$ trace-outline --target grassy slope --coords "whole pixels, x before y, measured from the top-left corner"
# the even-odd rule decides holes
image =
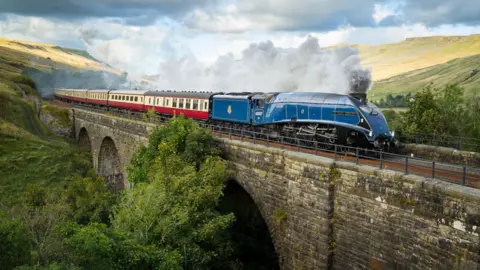
[[[472,56],[453,60],[446,63],[418,70],[412,71],[387,79],[375,82],[373,87],[369,94],[372,100],[378,100],[388,94],[402,94],[413,93],[420,90],[429,83],[440,88],[447,84],[457,83],[465,88],[467,96],[476,96],[480,95],[480,54]],[[478,70],[477,74],[473,70]]]
[[[90,154],[85,149],[81,149],[50,133],[37,116],[34,103],[24,98],[17,87],[21,87],[27,94],[34,91],[27,86],[14,79],[20,75],[23,67],[31,67],[32,63],[30,60],[33,56],[27,53],[10,49],[0,48],[0,188],[0,205],[3,203],[10,204],[22,199],[21,192],[25,192],[28,184],[37,184],[48,187],[60,187],[66,182],[65,177],[74,173],[83,174],[92,167]],[[46,62],[41,64],[38,60],[35,64],[37,68],[45,69],[66,66],[62,63]],[[55,109],[52,114],[63,117],[66,113]]]
[[[94,59],[87,53],[82,51],[62,48],[57,46],[32,42],[18,41],[0,38],[0,62],[10,62],[11,65],[19,67],[31,67],[42,70],[51,70],[52,68],[65,69],[78,69],[101,70],[108,71],[119,75],[121,72],[115,69],[109,67]],[[2,68],[1,63],[0,68]]]
[[[373,46],[363,45],[355,45],[359,50],[363,65],[372,68],[374,81],[377,81],[388,78],[407,72],[444,63],[454,59],[480,54],[480,35],[471,35],[469,36],[443,36],[415,38],[408,39],[400,42]]]

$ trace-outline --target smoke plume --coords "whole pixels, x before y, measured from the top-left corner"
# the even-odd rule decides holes
[[[297,48],[286,49],[277,47],[270,41],[252,44],[242,52],[241,58],[237,60],[232,54],[221,56],[210,66],[201,63],[192,56],[185,56],[181,58],[172,58],[162,63],[156,84],[159,89],[194,90],[203,90],[229,92],[282,92],[293,91],[304,92],[357,93],[365,93],[372,87],[371,70],[361,65],[357,49],[346,46],[329,49],[321,49],[315,37],[310,37]]]

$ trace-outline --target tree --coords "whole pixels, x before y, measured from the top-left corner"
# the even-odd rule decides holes
[[[205,161],[206,157],[211,156],[215,156],[219,153],[215,145],[214,139],[212,135],[208,130],[200,128],[193,120],[187,119],[182,115],[170,120],[166,126],[158,127],[154,129],[149,137],[149,141],[148,146],[141,146],[139,150],[133,156],[130,164],[127,168],[129,182],[134,184],[151,180],[148,174],[153,171],[151,167],[155,159],[159,154],[159,146],[162,142],[167,143],[172,146],[179,155],[186,163],[193,164],[198,168],[201,163]]]
[[[12,269],[19,265],[27,264],[30,263],[30,241],[27,229],[20,218],[9,218],[2,212],[0,212],[0,264],[2,269]]]
[[[408,108],[407,112],[403,113],[403,117],[405,122],[404,131],[406,133],[431,133],[438,132],[438,128],[437,124],[439,120],[440,115],[440,111],[434,95],[430,84],[424,90],[415,94],[413,100],[408,100]]]
[[[91,171],[89,176],[83,178],[77,175],[71,176],[69,182],[73,183],[66,188],[63,195],[65,203],[70,206],[73,219],[79,224],[87,225],[90,222],[97,222],[109,224],[109,219],[110,209],[114,202],[114,197],[108,186],[102,178],[98,176],[95,176]]]
[[[171,262],[184,269],[205,269],[228,258],[232,250],[225,231],[234,221],[233,214],[221,215],[215,209],[222,194],[223,185],[228,177],[226,162],[217,156],[218,152],[214,147],[213,136],[190,119],[181,116],[169,121],[168,125],[158,129],[149,137],[149,145],[141,149],[136,155],[129,170],[133,173],[131,181],[137,183],[132,189],[127,191],[114,209],[113,228],[116,233],[132,240],[137,244],[156,247],[160,251],[164,251],[162,256],[166,258],[181,258]],[[147,169],[143,174],[139,168]]]

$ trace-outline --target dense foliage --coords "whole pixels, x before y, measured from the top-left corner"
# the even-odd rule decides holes
[[[407,111],[398,113],[392,110],[385,110],[384,114],[389,123],[390,129],[395,130],[400,130],[405,135],[417,133],[423,133],[480,138],[480,102],[477,97],[465,100],[464,95],[464,89],[456,85],[449,85],[440,90],[429,85],[421,91],[415,94],[411,100],[407,100],[408,107]]]
[[[223,194],[222,189],[228,177],[225,161],[218,156],[212,135],[190,120],[179,117],[172,120],[168,124],[153,131],[149,144],[138,152],[129,167],[130,179],[134,186],[120,194],[113,194],[103,180],[92,172],[82,176],[77,174],[70,177],[64,187],[52,188],[39,185],[30,185],[20,203],[12,206],[0,208],[0,263],[3,269],[97,269],[225,269],[239,264],[231,257],[233,251],[228,230],[235,220],[232,213],[221,214],[216,210],[219,201]]]
[[[390,94],[387,95],[385,99],[381,98],[378,102],[372,102],[376,105],[381,108],[395,108],[408,107],[408,101],[413,97],[410,93],[406,95],[398,95],[394,96]]]

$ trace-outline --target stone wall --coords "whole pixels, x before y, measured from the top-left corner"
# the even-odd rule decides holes
[[[233,177],[250,195],[257,205],[270,231],[274,245],[279,256],[282,269],[327,269],[329,260],[331,261],[329,216],[331,212],[332,193],[330,189],[329,172],[329,160],[315,157],[315,163],[307,157],[299,158],[279,149],[224,139],[219,139],[224,158],[230,161],[230,167]]]
[[[75,138],[79,141],[82,128],[88,136],[88,140],[82,139],[84,141],[89,141],[91,144],[93,163],[97,172],[102,171],[103,175],[106,179],[123,179],[124,184],[115,183],[116,186],[128,187],[127,179],[126,166],[130,163],[130,159],[140,146],[148,142],[148,134],[155,126],[151,124],[125,119],[87,111],[76,109],[74,111],[74,120]],[[113,157],[118,156],[120,162],[110,163],[107,162],[103,163],[100,162],[100,151],[108,138],[112,139],[114,146],[114,150],[109,150],[108,154],[102,157]],[[117,176],[118,166],[122,173],[122,178]],[[107,164],[105,168],[99,168],[99,164]],[[112,167],[114,164],[116,167]]]
[[[331,160],[320,157],[224,139],[220,139],[224,157],[229,160],[234,177],[249,193],[257,204],[271,232],[275,247],[280,257],[282,269],[478,269],[480,265],[480,191],[474,189],[410,175],[406,176],[395,172]]]
[[[402,144],[399,149],[399,153],[409,155],[413,154],[416,157],[425,159],[434,160],[445,163],[478,167],[480,166],[480,153],[475,152],[461,151],[451,148],[417,144]]]
[[[405,176],[395,172],[367,167],[361,167],[338,163],[341,178],[336,184],[334,199],[335,211],[333,216],[336,244],[334,265],[336,269],[367,268],[384,269],[480,269],[480,190],[470,188],[415,176]]]

